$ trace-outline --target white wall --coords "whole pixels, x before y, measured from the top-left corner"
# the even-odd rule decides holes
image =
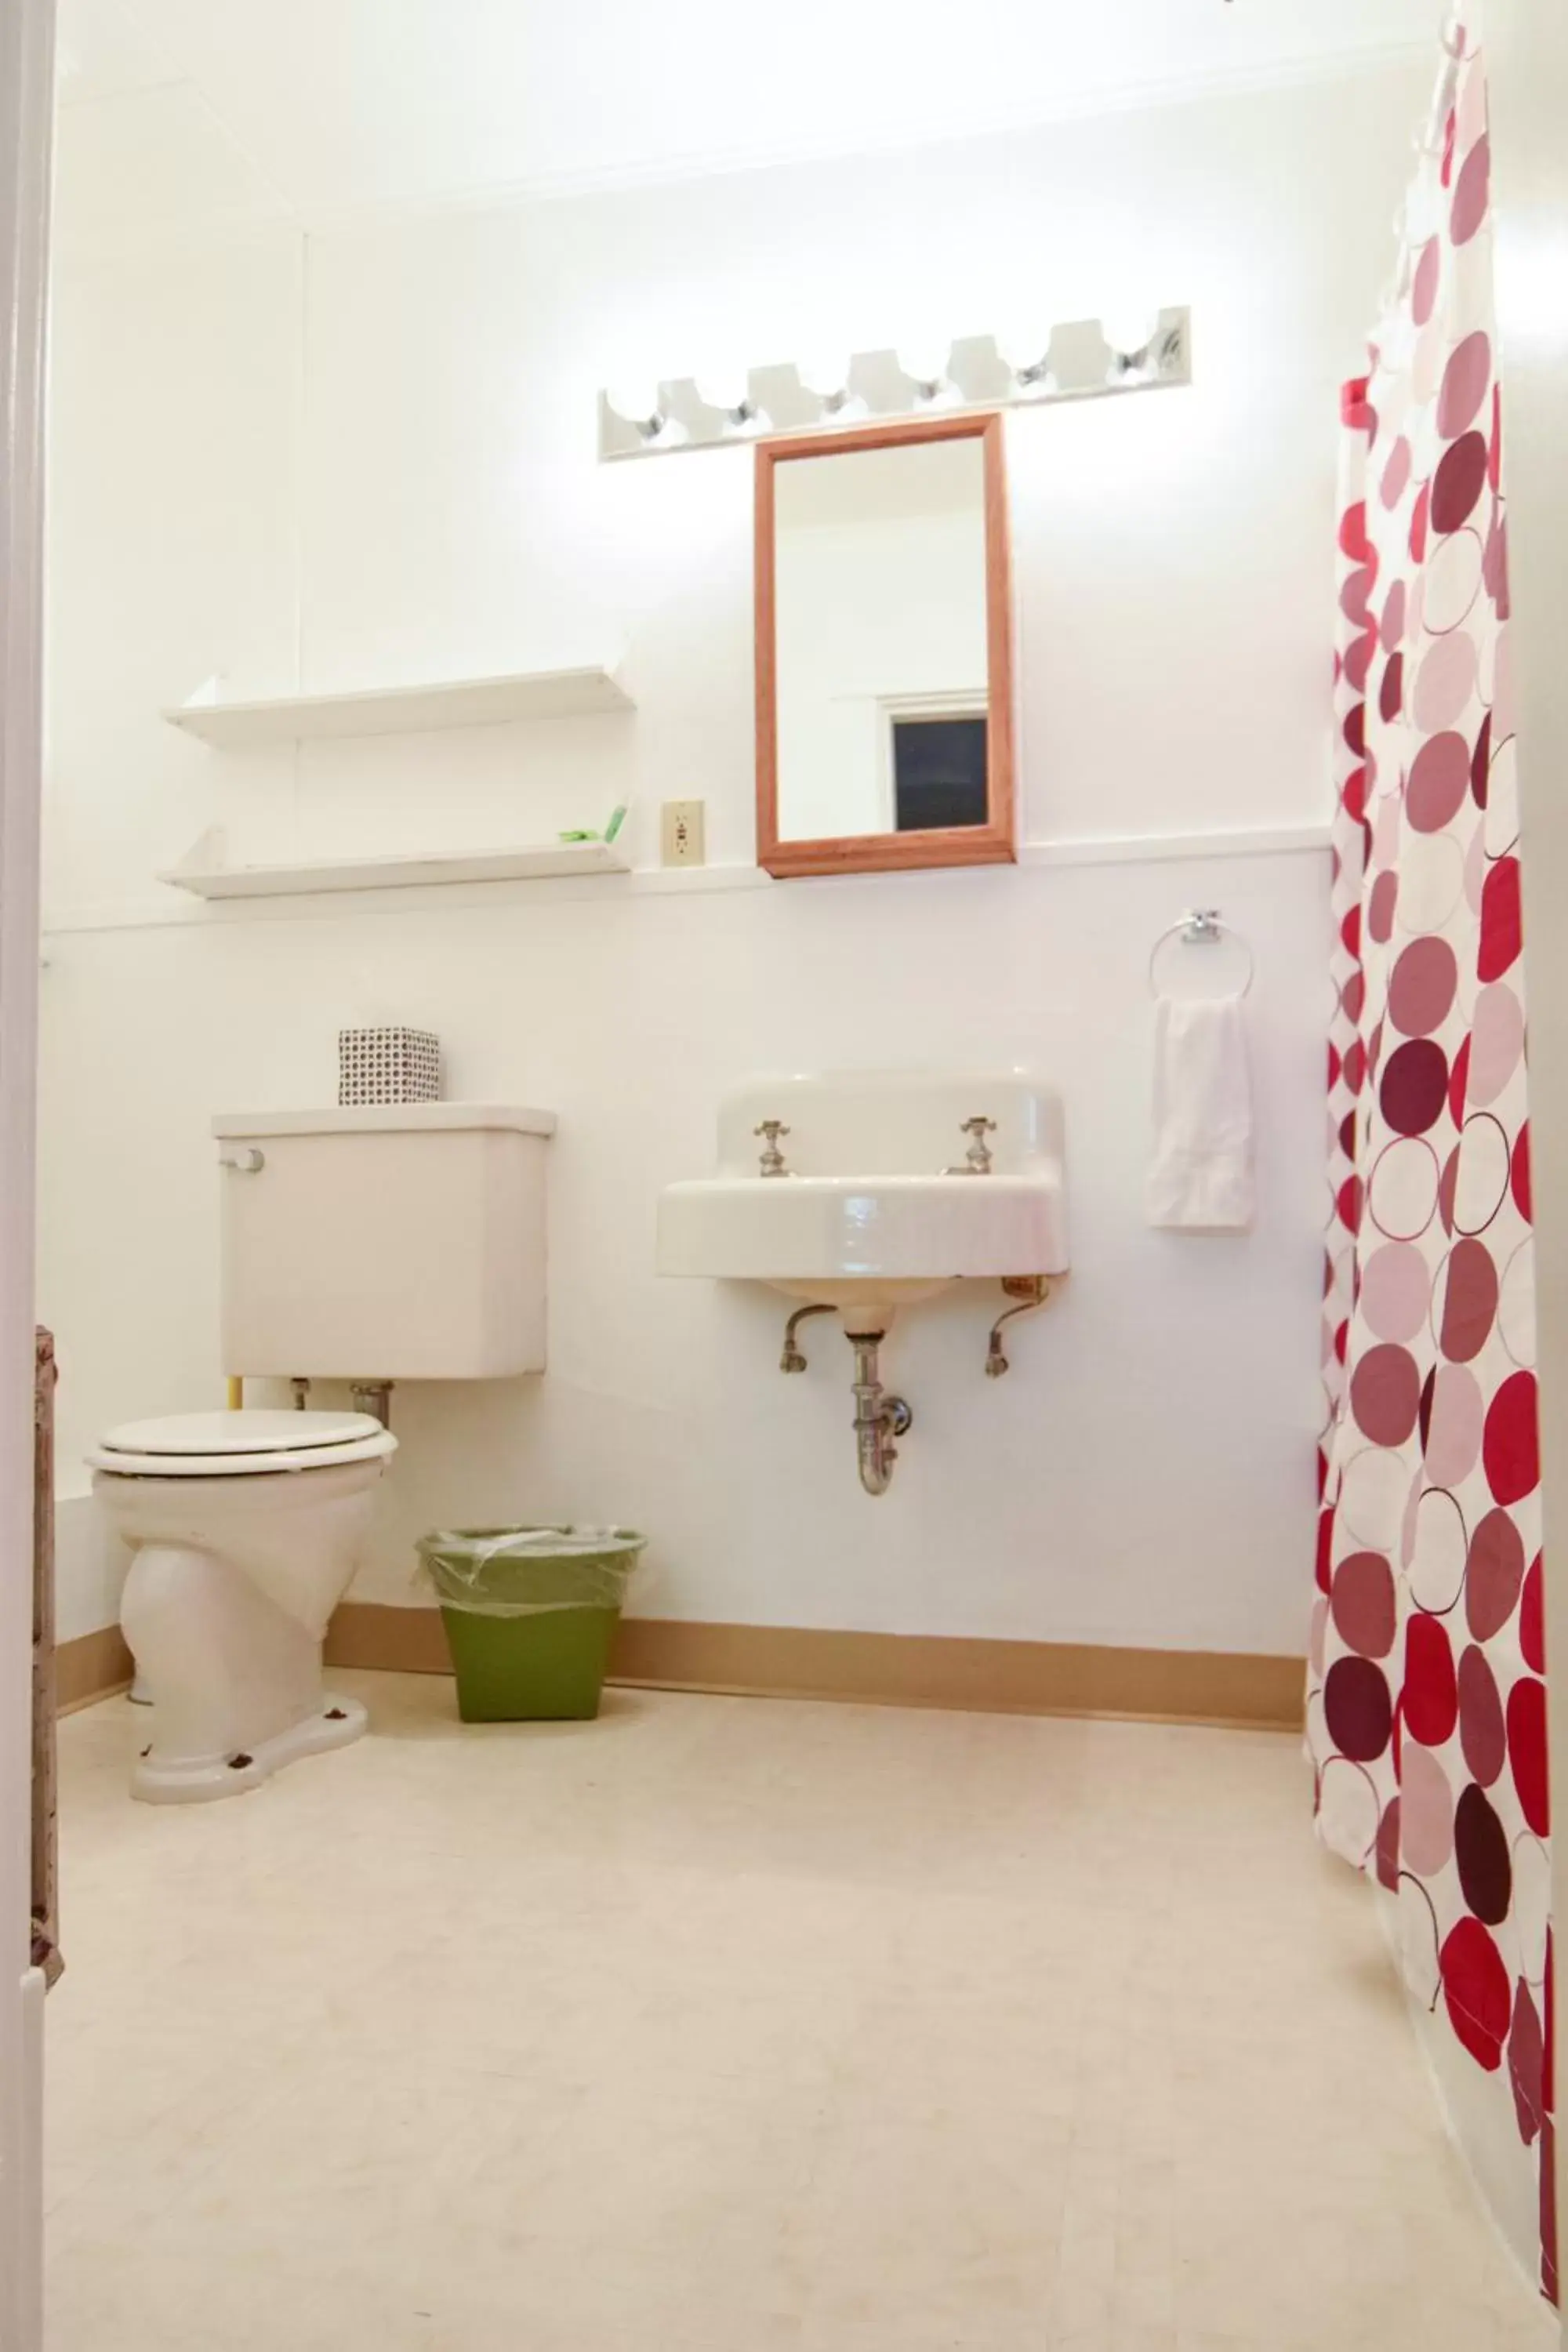
[[[110,1528],[90,1494],[81,1491],[83,1481],[79,1466],[67,1463],[57,1500],[56,1523],[57,1640],[64,1644],[115,1622],[130,1555]]]
[[[1208,85],[1242,89],[1270,75],[1435,36],[1439,0],[1268,0],[1268,5],[1173,7],[1169,0],[1119,0],[1113,8],[1074,0],[970,0],[958,19],[944,0],[845,7],[840,0],[795,0],[780,24],[716,23],[710,0],[599,0],[588,10],[545,0],[271,0],[253,6],[201,0],[63,0],[62,224],[72,237],[121,237],[163,226],[381,202],[437,202],[462,192],[561,189],[833,154],[1116,107]]]
[[[1315,1436],[1326,859],[1292,854],[793,883],[680,894],[596,882],[262,906],[237,919],[185,909],[147,878],[221,815],[237,853],[538,836],[635,794],[632,847],[651,862],[660,798],[705,797],[711,859],[746,864],[752,855],[749,457],[740,451],[602,468],[594,460],[595,386],[656,338],[668,373],[719,316],[742,358],[839,339],[865,348],[911,302],[956,333],[984,329],[1037,290],[1049,316],[1093,310],[1109,278],[1196,308],[1197,388],[1018,418],[1012,437],[1023,690],[1023,832],[1028,841],[1319,825],[1327,816],[1327,671],[1336,383],[1357,358],[1427,77],[1422,68],[880,159],[291,238],[62,276],[57,314],[43,1304],[60,1338],[62,1464],[113,1419],[191,1406],[216,1393],[214,1111],[327,1097],[339,1021],[382,1010],[441,1030],[454,1093],[554,1107],[550,1373],[541,1381],[399,1398],[401,1451],[367,1593],[406,1598],[408,1538],[437,1520],[579,1510],[632,1518],[656,1538],[643,1606],[689,1617],[1271,1651],[1301,1646]],[[818,1337],[808,1381],[776,1375],[779,1307],[761,1293],[658,1283],[650,1265],[657,1187],[707,1165],[719,1092],[759,1068],[1014,1059],[1053,1072],[1068,1097],[1077,1271],[1061,1303],[1017,1336],[1009,1381],[981,1377],[989,1300],[951,1300],[908,1320],[889,1359],[920,1418],[889,1499],[872,1504],[855,1484],[844,1345]],[[1187,1242],[1143,1227],[1151,941],[1193,900],[1216,902],[1254,943],[1263,1216],[1248,1240]],[[221,669],[236,693],[597,658],[623,645],[637,716],[550,730],[221,760],[160,726],[155,709]]]

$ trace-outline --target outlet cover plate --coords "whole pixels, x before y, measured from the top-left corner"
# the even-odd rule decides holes
[[[661,813],[661,861],[664,866],[700,866],[705,863],[705,803],[700,800],[664,802]]]

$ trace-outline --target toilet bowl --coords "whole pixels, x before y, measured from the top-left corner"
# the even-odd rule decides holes
[[[241,1793],[298,1758],[351,1743],[367,1728],[363,1706],[323,1691],[321,1647],[329,1618],[349,1587],[368,1538],[374,1492],[397,1441],[369,1415],[244,1410],[139,1422],[112,1430],[89,1456],[97,1495],[116,1531],[133,1552],[121,1604],[121,1625],[152,1709],[132,1780],[132,1795],[152,1802],[203,1801]]]

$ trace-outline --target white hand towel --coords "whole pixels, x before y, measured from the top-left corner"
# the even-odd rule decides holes
[[[1231,996],[1199,1000],[1160,999],[1156,1016],[1155,1141],[1147,1190],[1148,1220],[1154,1226],[1182,1230],[1246,1230],[1252,1222],[1255,1202],[1252,1113],[1242,998]]]

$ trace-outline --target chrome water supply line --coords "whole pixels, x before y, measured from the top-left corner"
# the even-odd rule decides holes
[[[1004,1326],[1016,1318],[1037,1312],[1047,1303],[1050,1294],[1049,1278],[1044,1276],[1004,1277],[1001,1286],[1006,1296],[1021,1302],[1005,1310],[996,1320],[990,1331],[985,1372],[988,1378],[996,1379],[1005,1375],[1011,1369],[1010,1360],[1004,1350],[1001,1335]]]
[[[808,1305],[793,1313],[787,1321],[779,1368],[784,1374],[802,1374],[808,1369],[807,1360],[798,1346],[796,1334],[801,1324],[813,1317],[837,1312],[830,1305]]]

